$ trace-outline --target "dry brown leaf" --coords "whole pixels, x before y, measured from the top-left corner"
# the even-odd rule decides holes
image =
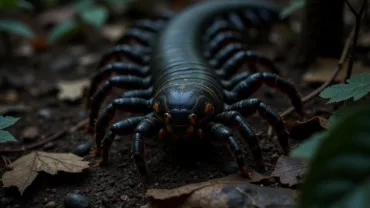
[[[310,83],[323,83],[331,78],[334,69],[336,68],[338,61],[337,59],[327,58],[319,58],[315,63],[311,65],[307,71],[303,76],[303,80]],[[359,74],[365,72],[370,72],[370,68],[362,65],[361,62],[356,61],[353,66],[353,70],[352,74]],[[335,81],[343,81],[346,75],[346,70],[341,70],[341,71],[336,78]],[[349,61],[345,62],[343,66],[347,66],[348,62]]]
[[[328,120],[324,118],[319,116],[316,116],[306,121],[300,122],[302,121],[286,121],[285,124],[289,133],[290,137],[297,139],[302,140],[306,139],[314,133],[329,129],[328,128]]]
[[[280,178],[281,183],[290,185],[291,186],[297,185],[297,184],[302,182],[303,176],[307,168],[307,164],[304,160],[295,158],[291,158],[283,155],[278,160],[275,169],[272,174],[272,176],[275,176]]]
[[[74,101],[80,98],[83,94],[83,89],[89,86],[89,82],[90,83],[88,79],[80,79],[82,80],[66,81],[60,81],[58,84],[59,91],[58,98],[60,100],[69,100]]]
[[[84,169],[89,167],[88,162],[82,160],[84,159],[71,153],[51,153],[43,152],[35,151],[37,152],[32,152],[27,155],[21,157],[14,162],[10,166],[11,170],[4,173],[2,177],[2,181],[5,187],[15,186],[19,189],[21,196],[27,187],[31,184],[41,170],[42,171],[54,175],[59,171],[69,172],[74,173],[80,172]]]
[[[283,189],[263,187],[251,184],[249,184],[250,181],[235,174],[228,177],[217,179],[195,184],[190,184],[182,187],[171,189],[148,189],[146,195],[150,198],[150,203],[142,207],[150,208],[173,207],[189,208],[193,207],[202,208],[215,207],[213,208],[230,207],[248,207],[251,205],[262,208],[273,205],[279,205],[283,207],[286,205],[293,205],[296,195],[296,191],[288,189]],[[257,173],[253,173],[252,177],[252,181],[258,181],[267,178]]]
[[[121,23],[117,24],[112,24],[103,26],[103,27],[101,30],[101,35],[110,41],[112,41],[113,42],[118,40],[122,35],[125,31],[126,25],[125,23]]]

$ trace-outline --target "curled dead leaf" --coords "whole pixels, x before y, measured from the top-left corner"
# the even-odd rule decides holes
[[[21,157],[14,162],[10,164],[11,170],[4,173],[2,177],[2,181],[5,187],[15,186],[19,189],[21,196],[25,190],[34,180],[41,170],[42,171],[54,175],[59,171],[75,173],[81,172],[84,169],[88,168],[89,166],[87,161],[81,161],[84,159],[71,153],[51,153],[35,151]]]
[[[328,128],[328,120],[324,118],[319,116],[316,116],[306,121],[300,122],[302,121],[286,121],[285,124],[290,135],[290,137],[297,139],[302,140],[306,139],[314,133],[329,129]]]
[[[302,182],[303,176],[305,172],[307,169],[307,164],[304,160],[295,158],[291,158],[283,155],[278,160],[275,169],[272,174],[272,176],[278,177],[280,178],[280,182],[284,184],[288,184],[289,186],[293,186],[298,184]]]
[[[230,207],[247,207],[251,206],[264,208],[273,205],[278,205],[281,207],[293,205],[296,197],[296,191],[288,189],[271,188],[267,187],[261,187],[257,185],[250,184],[249,182],[254,181],[259,181],[268,177],[266,177],[254,172],[252,175],[252,180],[250,181],[235,174],[228,177],[208,181],[200,183],[192,184],[177,188],[171,189],[149,189],[146,194],[150,198],[150,203],[142,207],[145,208],[177,207],[188,208],[194,207],[201,208],[215,207],[213,208]]]
[[[66,81],[61,81],[58,83],[58,87],[60,90],[58,97],[59,100],[67,100],[74,101],[78,99],[83,95],[84,89],[88,87],[90,82],[89,81],[88,79],[80,79],[82,80]]]

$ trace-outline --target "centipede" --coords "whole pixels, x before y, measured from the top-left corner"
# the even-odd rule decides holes
[[[280,77],[280,70],[270,58],[248,48],[245,35],[249,29],[272,24],[279,21],[280,6],[267,1],[237,0],[218,0],[199,3],[191,6],[178,13],[171,12],[156,16],[135,21],[110,50],[103,55],[98,65],[98,69],[91,79],[91,86],[88,93],[89,119],[89,128],[94,134],[96,146],[94,156],[101,157],[100,165],[108,163],[110,148],[116,136],[132,135],[132,156],[142,183],[147,183],[148,171],[146,163],[144,142],[146,138],[165,136],[175,140],[207,138],[226,145],[238,166],[241,174],[246,177],[250,177],[244,158],[244,152],[236,135],[237,131],[249,148],[256,164],[260,167],[265,167],[262,153],[255,130],[247,123],[246,119],[257,113],[263,119],[275,130],[280,146],[285,154],[289,153],[288,133],[284,122],[277,112],[260,99],[250,97],[264,85],[276,89],[287,96],[298,114],[304,115],[301,97],[292,83]],[[114,88],[123,89],[123,93],[111,102],[99,113],[102,104]],[[117,111],[138,113],[139,115],[127,118],[114,123],[112,121]],[[239,71],[241,67],[249,66],[252,70],[257,64],[269,69],[268,73],[250,70]]]

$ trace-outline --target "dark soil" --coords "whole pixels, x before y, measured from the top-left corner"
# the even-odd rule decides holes
[[[58,59],[77,60],[83,55],[100,54],[113,44],[104,41],[94,42],[94,48],[89,46],[93,43],[66,44],[62,47],[55,47],[43,53],[36,53],[26,58],[14,57],[13,65],[7,61],[3,62],[0,74],[4,81],[0,97],[4,97],[12,90],[18,95],[18,99],[11,101],[1,101],[3,105],[13,105],[22,103],[30,107],[32,111],[25,113],[9,113],[9,115],[18,116],[22,118],[13,126],[9,130],[22,144],[27,142],[22,140],[22,131],[28,126],[37,126],[42,135],[48,136],[57,132],[64,128],[72,127],[77,123],[87,117],[84,107],[85,97],[76,102],[64,102],[57,99],[57,94],[53,92],[45,95],[35,96],[30,93],[30,88],[49,89],[59,80],[74,80],[89,77],[95,71],[94,64],[84,67],[79,67],[74,63],[66,69],[56,72],[51,69]],[[0,207],[8,208],[25,207],[30,208],[43,207],[48,201],[55,201],[58,207],[62,207],[64,197],[70,192],[78,192],[88,197],[94,207],[135,207],[146,203],[143,187],[139,186],[140,181],[134,164],[130,155],[131,136],[118,138],[114,143],[110,151],[110,164],[105,167],[97,167],[95,159],[88,155],[84,159],[91,162],[91,167],[82,174],[71,174],[61,173],[55,176],[40,174],[21,198],[16,188],[2,188],[0,195]],[[146,142],[146,155],[151,182],[148,188],[172,188],[225,176],[231,174],[230,165],[231,158],[224,147],[203,146],[195,144],[188,146],[181,146],[181,151],[171,149],[154,139]],[[265,174],[270,174],[282,152],[275,137],[271,139],[266,137],[268,125],[256,114],[248,120],[260,136],[260,142],[268,169]],[[77,145],[90,142],[95,149],[93,137],[82,129],[40,147],[31,150],[54,152],[73,152]],[[253,95],[267,102],[270,106],[280,112],[289,107],[290,104],[286,96],[270,88],[264,87]],[[302,81],[302,71],[287,66],[285,62],[280,62],[279,65],[283,71],[283,76],[292,81],[303,96],[318,86],[310,86]],[[326,106],[324,100],[317,98],[304,105],[307,119],[316,115],[329,116],[332,110],[330,106]],[[257,47],[257,51],[265,51],[270,55],[276,53],[277,47],[267,43],[267,47]],[[31,151],[19,153],[8,153],[3,155],[13,161]],[[246,147],[247,164],[256,169],[249,151]],[[39,116],[42,109],[50,110],[50,117]],[[299,118],[294,113],[290,116],[286,116],[285,120],[295,120]],[[281,186],[277,181],[271,180],[269,186]],[[293,147],[301,141],[290,140],[290,146]],[[2,160],[0,174],[5,173],[5,166]],[[20,144],[7,144],[0,147],[10,146],[16,148]],[[285,52],[285,58],[289,57],[289,52]],[[122,115],[120,119],[128,115]],[[38,138],[36,142],[42,139]]]

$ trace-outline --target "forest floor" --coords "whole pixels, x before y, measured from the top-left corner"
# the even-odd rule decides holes
[[[39,142],[48,137],[66,128],[71,128],[88,116],[84,106],[86,99],[84,94],[74,101],[61,100],[58,96],[58,83],[63,80],[85,82],[95,71],[95,65],[99,60],[102,53],[112,46],[112,42],[106,41],[97,41],[93,45],[89,42],[71,43],[51,48],[43,52],[33,53],[15,57],[2,63],[0,74],[3,79],[1,84],[0,101],[1,114],[16,116],[21,118],[16,124],[9,128],[10,132],[19,140],[21,144],[6,144],[0,145],[0,150],[6,148],[16,148],[20,145],[28,145]],[[31,208],[42,207],[53,200],[61,208],[65,197],[69,193],[79,193],[87,197],[94,207],[136,207],[147,202],[143,187],[139,186],[140,182],[136,168],[130,154],[131,142],[131,136],[117,138],[114,142],[110,151],[110,164],[105,167],[97,166],[94,158],[88,154],[83,158],[92,165],[81,174],[59,173],[54,176],[41,173],[21,197],[16,188],[2,188],[0,195],[0,207],[9,208],[19,208],[24,207]],[[200,146],[196,145],[183,147],[178,157],[174,156],[174,151],[156,140],[146,140],[146,155],[151,182],[148,187],[157,189],[174,188],[193,183],[202,182],[239,172],[225,147]],[[12,162],[21,156],[34,151],[59,152],[63,153],[75,151],[76,147],[81,144],[86,144],[94,150],[95,146],[93,135],[88,133],[82,128],[71,133],[67,133],[59,138],[25,151],[0,153]],[[277,64],[282,70],[282,77],[289,79],[302,95],[306,95],[318,86],[303,81],[303,71],[289,66],[286,61],[289,56],[289,51],[282,53],[280,44],[265,43],[253,46],[254,50],[262,52],[271,58],[279,54],[283,58]],[[261,117],[255,115],[247,120],[258,133],[267,169],[264,175],[270,175],[274,169],[277,161],[282,153],[276,137],[268,138],[267,133],[268,125]],[[291,106],[287,96],[275,90],[264,86],[252,96],[261,99],[278,112],[282,111]],[[304,105],[305,121],[315,116],[329,117],[333,111],[333,106],[325,105],[326,101],[320,98],[316,98]],[[263,186],[284,187],[276,177],[263,182]],[[247,165],[256,170],[248,147],[244,146],[247,154],[246,159]],[[287,121],[295,121],[301,119],[293,113],[283,119]],[[293,148],[302,141],[290,138],[290,146]],[[0,160],[0,175],[7,170],[4,163]],[[27,129],[33,136],[27,139]],[[117,117],[121,119],[129,115],[123,114]],[[334,64],[331,69],[335,68]]]

